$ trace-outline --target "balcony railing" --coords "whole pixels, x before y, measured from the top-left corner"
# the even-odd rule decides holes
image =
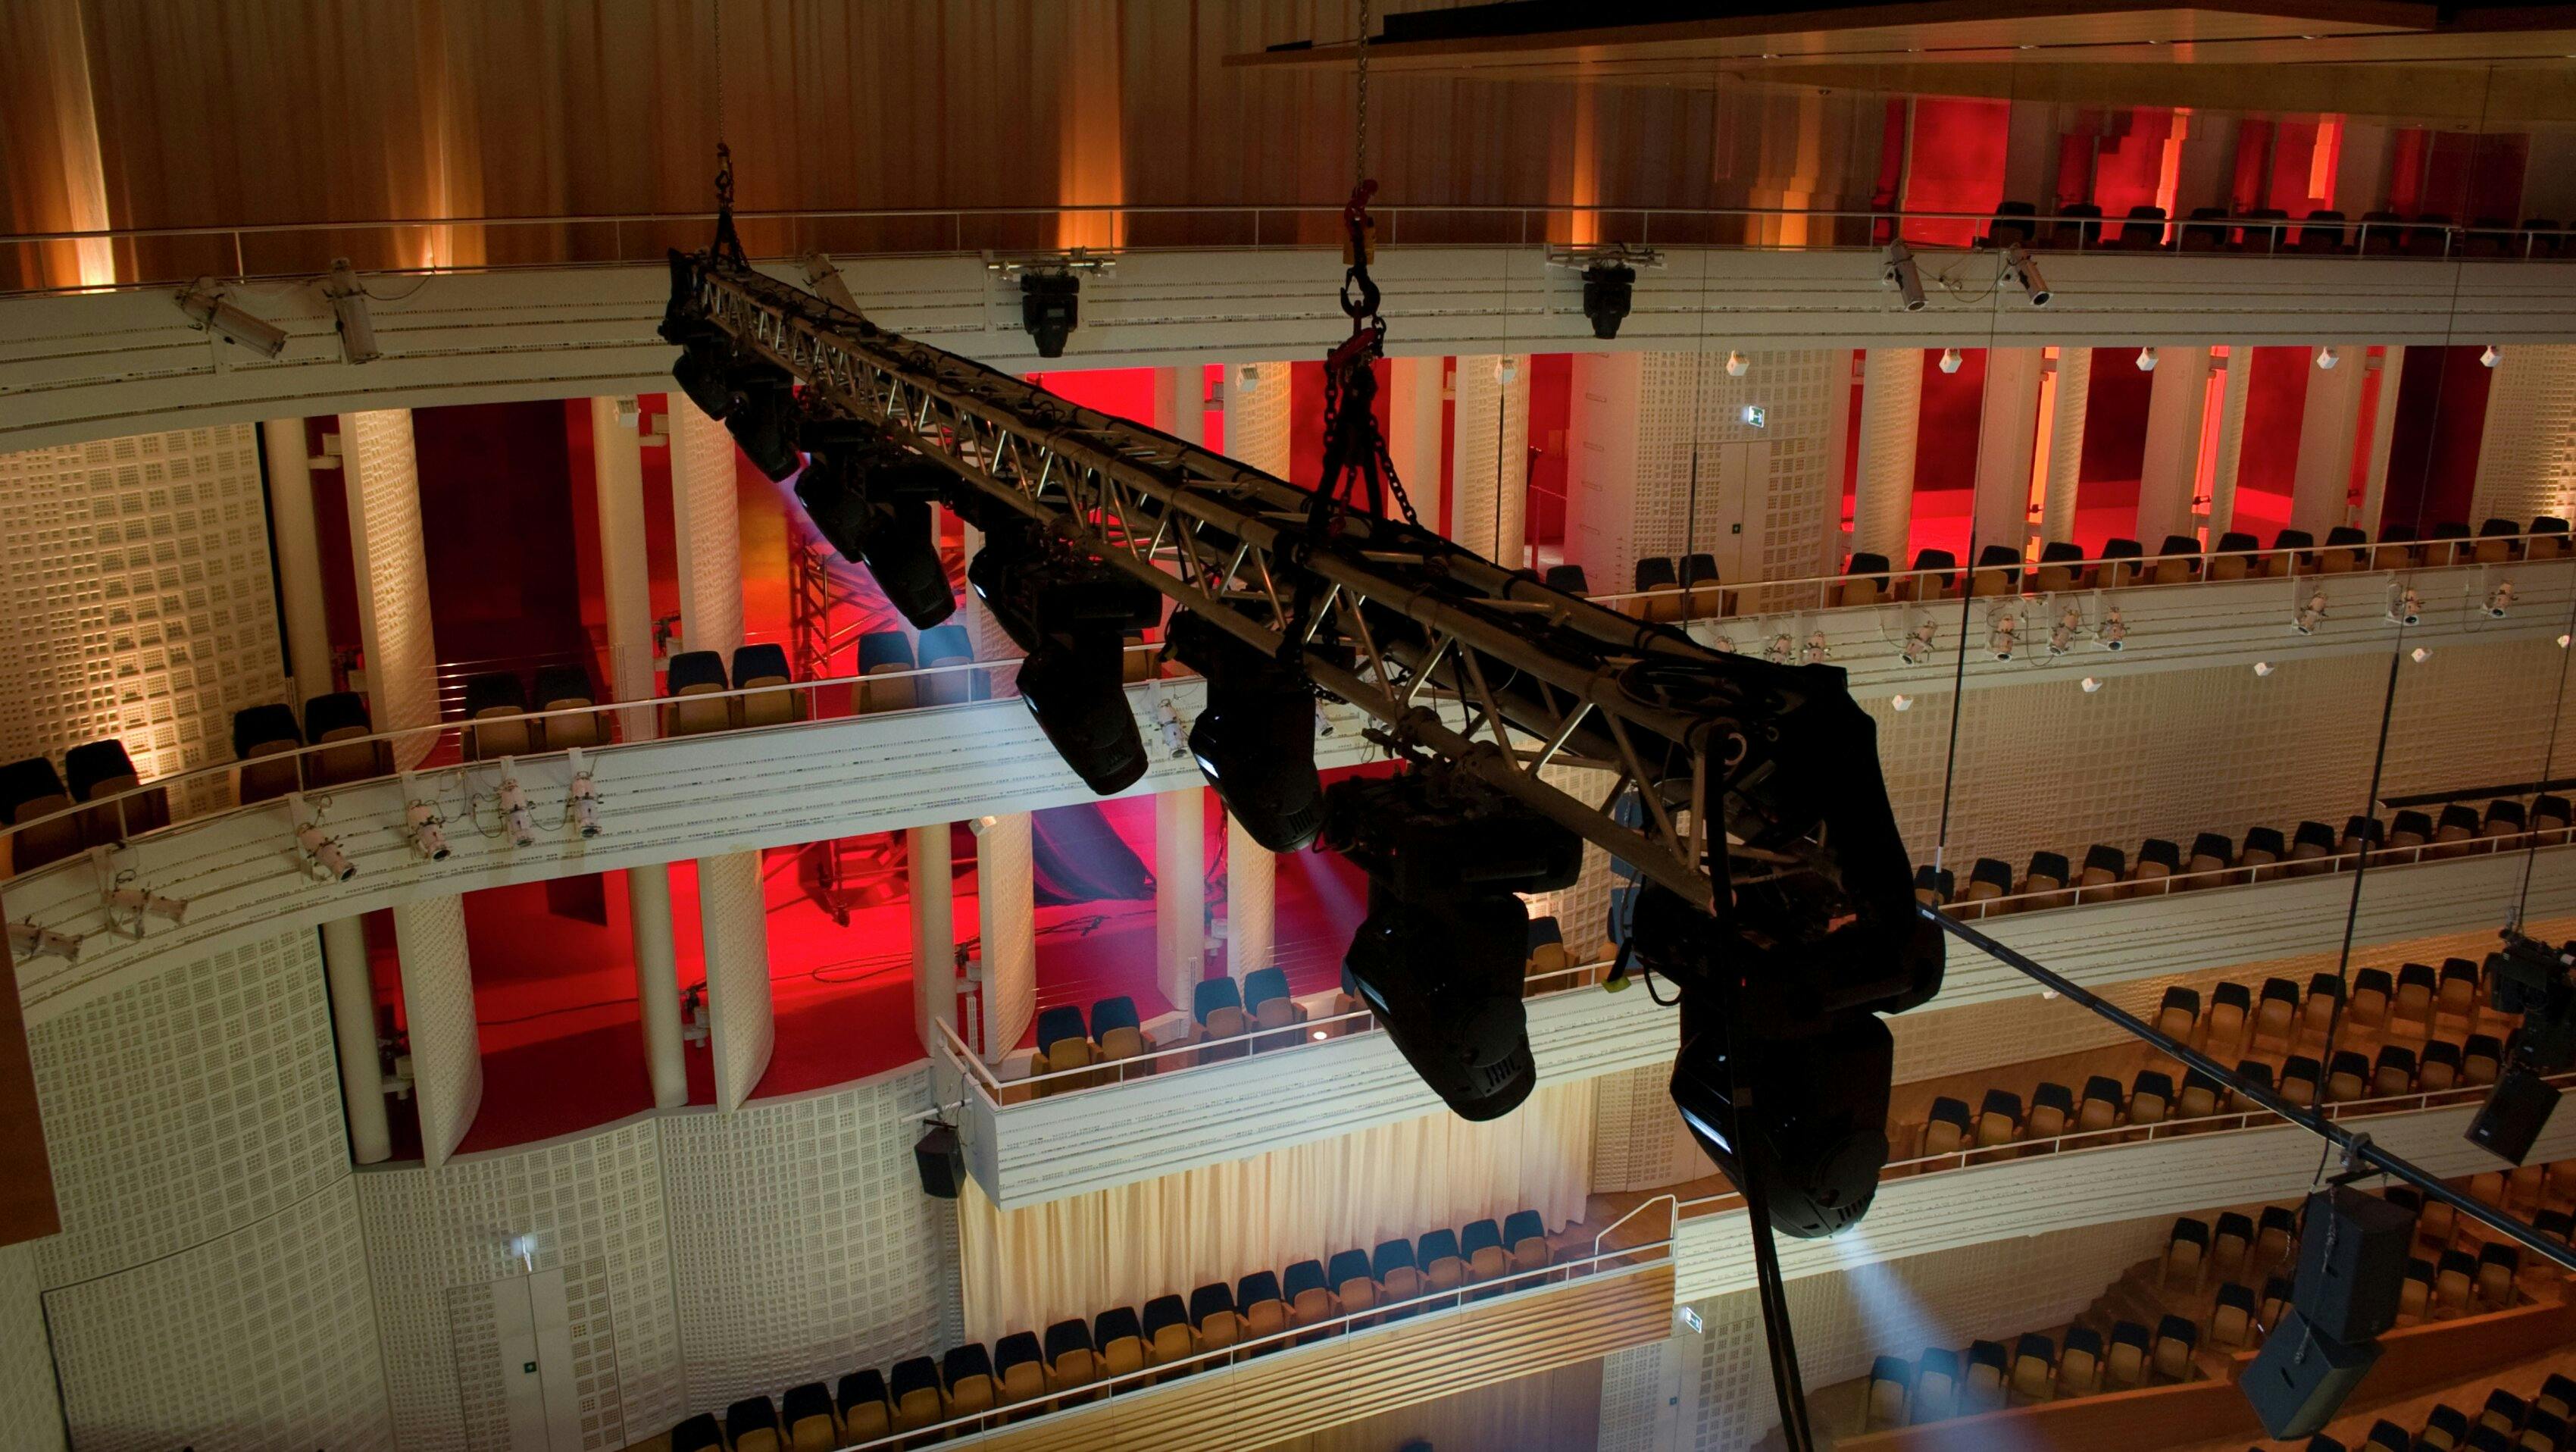
[[[1374,208],[1381,247],[1573,247],[1579,235],[1643,246],[1799,251],[1876,249],[1916,223],[2029,229],[2035,253],[2110,252],[2126,257],[2267,255],[2322,261],[2552,261],[2576,254],[2576,228],[2538,229],[2363,219],[2310,225],[2296,219],[2233,216],[2154,220],[2059,214],[2001,217],[1985,212],[1824,207],[1644,207],[1563,203],[1539,205],[1381,205]],[[320,275],[343,256],[374,275],[657,263],[669,248],[701,248],[712,234],[713,212],[681,211],[388,219],[20,232],[0,235],[0,277],[41,277],[47,248],[106,243],[116,256],[116,282],[25,290],[49,293],[179,284],[204,276],[248,279]],[[1338,248],[1341,238],[1341,202],[1225,205],[1053,205],[941,208],[748,210],[735,215],[745,246],[756,260],[788,260],[808,253],[924,255],[1061,251],[1064,236],[1118,237],[1111,251]],[[1911,241],[1926,258],[1946,249]]]

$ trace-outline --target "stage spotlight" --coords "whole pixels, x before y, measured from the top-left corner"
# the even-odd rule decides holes
[[[566,819],[575,826],[580,836],[586,839],[598,837],[601,831],[600,800],[591,771],[577,750],[572,754],[576,773],[570,783],[566,804]]]
[[[722,417],[743,453],[774,482],[783,482],[795,475],[805,462],[799,450],[799,419],[792,381],[785,372],[757,363],[741,363],[732,368],[733,405]]]
[[[2157,348],[2151,346],[2140,348],[2134,363],[2140,372],[2153,372],[2158,362]]]
[[[1602,263],[1587,268],[1583,275],[1582,306],[1597,339],[1615,339],[1622,322],[1632,309],[1635,269],[1622,264]]]
[[[1122,685],[1125,634],[1159,622],[1162,596],[1155,589],[1045,533],[1026,517],[1006,514],[991,521],[983,548],[969,565],[969,582],[1006,634],[1030,655],[1018,670],[1019,693],[1052,745],[1093,791],[1111,795],[1136,781],[1145,771],[1148,758]]]
[[[1514,894],[1570,887],[1580,871],[1582,842],[1574,834],[1461,770],[1437,766],[1412,768],[1393,777],[1345,779],[1327,790],[1324,841],[1369,874],[1368,912],[1345,954],[1345,988],[1367,1003],[1414,1071],[1463,1119],[1483,1122],[1507,1114],[1526,1098],[1536,1081],[1522,1001],[1529,911]]]
[[[504,758],[501,765],[503,775],[495,794],[496,804],[503,816],[509,836],[516,847],[525,848],[536,846],[537,838],[531,806],[527,794],[514,775],[514,763],[508,758]]]
[[[2033,307],[2045,307],[2051,304],[2053,293],[2028,251],[2019,244],[2005,249],[2002,255],[2002,272],[2027,294]]]
[[[1042,358],[1060,358],[1071,332],[1079,326],[1079,279],[1069,271],[1029,271],[1021,273],[1022,321]]]
[[[1230,815],[1262,846],[1274,852],[1293,852],[1310,844],[1323,826],[1323,788],[1314,763],[1314,700],[1302,671],[1233,636],[1216,623],[1186,610],[1172,616],[1168,638],[1173,656],[1207,679],[1207,702],[1189,732],[1189,749]]]
[[[1954,375],[1963,367],[1964,359],[1962,350],[1956,347],[1949,347],[1944,350],[1938,364],[1939,370],[1946,375]]]
[[[1920,278],[1918,265],[1908,245],[1900,239],[1889,243],[1883,253],[1881,275],[1882,286],[1899,291],[1904,310],[1912,313],[1926,308],[1927,300]]]
[[[1779,1232],[1806,1238],[1830,1237],[1859,1221],[1869,1208],[1890,1150],[1885,1133],[1893,1065],[1892,1038],[1884,1022],[1869,1012],[1833,1016],[1820,1031],[1787,1037],[1746,1023],[1737,1026],[1736,1062],[1729,1062],[1729,1028],[1719,1002],[1686,992],[1681,1007],[1682,1041],[1670,1082],[1670,1095],[1691,1133],[1729,1179],[1741,1186],[1750,1178],[1760,1179],[1770,1223]]]
[[[135,937],[141,937],[140,921],[145,915],[159,917],[175,925],[183,924],[189,904],[187,900],[162,897],[143,889],[119,888],[105,893],[104,900],[112,926]],[[115,922],[119,913],[130,917],[134,924],[130,929]]]
[[[77,959],[82,939],[82,935],[61,933],[40,927],[32,922],[12,922],[8,924],[10,949],[14,958],[23,961],[42,956],[52,956],[69,963]]]
[[[299,793],[288,798],[289,812],[297,845],[312,864],[333,880],[346,881],[356,876],[357,869],[346,857],[337,839],[325,833]]]
[[[445,861],[452,853],[443,831],[443,820],[432,801],[414,800],[407,803],[406,822],[415,847],[422,857],[432,861]]]
[[[270,360],[282,355],[289,335],[282,329],[232,303],[221,287],[210,278],[202,278],[176,295],[177,306],[192,319],[200,331],[210,331],[228,341]]]
[[[955,479],[946,469],[887,440],[864,425],[838,420],[808,428],[837,436],[820,439],[795,491],[820,534],[848,561],[864,564],[887,597],[916,629],[929,629],[953,615],[955,598],[932,532],[931,504]]]
[[[376,340],[366,292],[347,258],[334,259],[323,289],[334,310],[345,362],[362,365],[381,356]]]

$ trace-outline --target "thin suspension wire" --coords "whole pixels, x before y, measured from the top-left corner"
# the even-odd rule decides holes
[[[2330,1084],[2341,1022],[2349,1000],[2351,960],[2363,887],[2373,854],[2367,836],[2355,862],[2344,927],[2338,954],[2337,976],[2339,987],[2330,1014],[2320,1061]],[[2391,651],[2378,738],[2370,784],[2363,805],[2365,819],[2376,820],[2400,665],[2404,655],[2405,626],[2399,625],[2398,644]],[[2334,1145],[2329,1140],[2321,1145],[2320,1160],[2312,1182],[2322,1184]]]

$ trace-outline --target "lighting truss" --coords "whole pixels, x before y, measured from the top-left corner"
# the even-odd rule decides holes
[[[804,384],[810,406],[863,419],[953,471],[963,483],[1037,521],[1261,650],[1274,653],[1293,637],[1313,683],[1369,713],[1385,740],[1465,768],[1609,851],[1703,911],[1715,908],[1705,809],[1764,714],[1718,652],[1509,571],[1409,522],[1320,509],[1315,493],[1158,431],[1078,406],[993,368],[879,328],[860,315],[718,254],[673,255],[673,306]],[[1581,801],[1540,778],[1548,765],[1600,768],[1615,779],[1602,801]],[[1611,810],[1634,787],[1643,804],[1638,827],[1623,825]],[[1784,858],[1775,850],[1737,872],[1778,875]]]

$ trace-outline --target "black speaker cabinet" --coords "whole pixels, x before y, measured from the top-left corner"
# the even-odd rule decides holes
[[[2347,1343],[2371,1340],[2395,1323],[2415,1218],[2406,1208],[2346,1186],[2310,1195],[2306,1208],[2293,1289],[2293,1303],[2306,1324],[2322,1335]]]
[[[2272,1439],[2306,1438],[2323,1428],[2378,1359],[2381,1348],[2377,1341],[2343,1342],[2316,1333],[2298,1310],[2286,1314],[2242,1376],[2239,1384]]]
[[[2466,1132],[2467,1140],[2518,1166],[2526,1160],[2561,1097],[2561,1091],[2524,1064],[2517,1063],[2506,1069]]]
[[[958,1197],[966,1173],[961,1145],[955,1129],[949,1125],[934,1123],[916,1142],[915,1151],[918,1174],[925,1194],[938,1198],[953,1199]]]

